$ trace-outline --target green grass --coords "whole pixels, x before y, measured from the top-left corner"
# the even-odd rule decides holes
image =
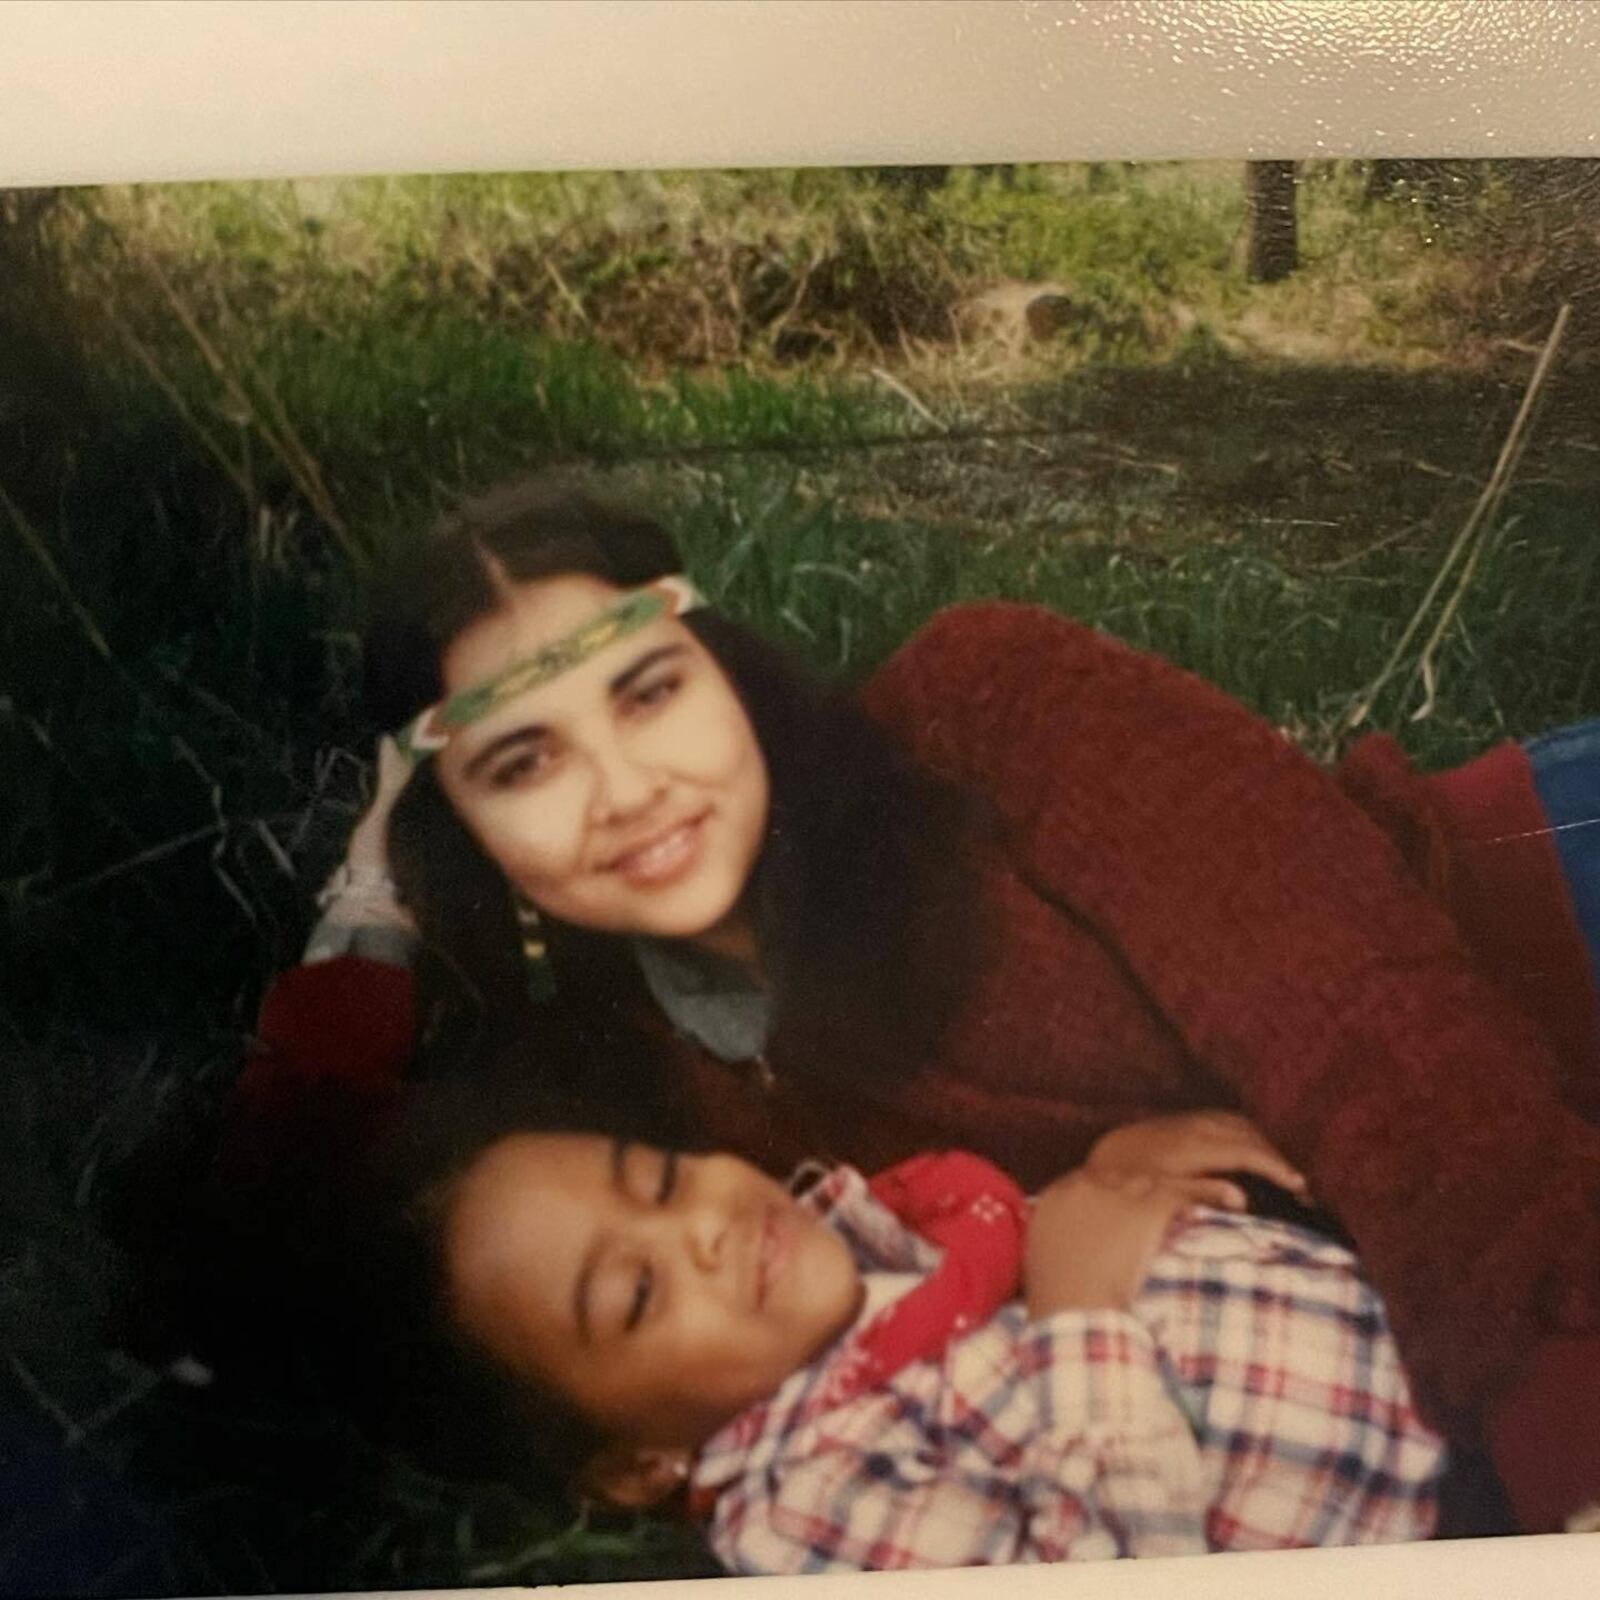
[[[181,1544],[169,1589],[212,1592],[528,1581],[694,1567],[695,1551],[657,1529],[574,1530],[565,1511],[482,1486],[441,1484],[369,1449],[313,1394],[287,1410],[248,1392],[189,1392],[133,1356],[125,1330],[108,1330],[145,1270],[111,1237],[117,1173],[177,1119],[189,1161],[237,1069],[265,974],[295,956],[311,901],[360,807],[368,739],[355,688],[371,572],[459,492],[525,466],[588,461],[677,528],[691,569],[712,597],[826,671],[859,680],[943,604],[993,595],[1053,605],[1208,676],[1318,751],[1389,653],[1486,478],[1529,366],[1524,354],[1482,355],[1485,265],[1468,222],[1496,215],[1494,186],[1471,185],[1455,214],[1362,204],[1360,175],[1345,164],[1309,167],[1301,198],[1304,271],[1267,290],[1243,284],[1238,166],[1105,166],[959,175],[916,205],[894,185],[851,173],[511,176],[302,185],[176,187],[72,197],[0,284],[0,332],[23,357],[1,381],[0,611],[0,959],[8,1075],[3,1121],[16,1156],[0,1256],[0,1323],[23,1366],[0,1370],[0,1416],[87,1429],[79,1451],[159,1498]],[[1600,709],[1600,429],[1586,367],[1570,362],[1550,386],[1535,439],[1441,656],[1438,709],[1416,723],[1417,685],[1402,671],[1373,713],[1428,765]],[[1092,316],[1021,356],[952,342],[954,308],[977,287],[1008,277],[1063,281]]]

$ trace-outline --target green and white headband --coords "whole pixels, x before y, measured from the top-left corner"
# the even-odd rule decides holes
[[[401,752],[415,763],[443,749],[457,732],[493,712],[504,703],[566,672],[612,644],[663,617],[676,617],[707,604],[686,576],[668,575],[629,591],[582,626],[543,647],[486,683],[475,685],[427,708],[395,736]]]

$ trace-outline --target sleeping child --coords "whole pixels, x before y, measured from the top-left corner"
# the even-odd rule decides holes
[[[1190,1203],[1185,1186],[1150,1176],[1108,1180],[1079,1170],[1029,1201],[989,1163],[959,1152],[923,1156],[868,1181],[849,1167],[809,1172],[787,1188],[733,1156],[681,1154],[589,1133],[489,1133],[419,1180],[407,1212],[433,1274],[433,1304],[452,1335],[497,1368],[529,1430],[559,1434],[578,1491],[623,1507],[686,1505],[729,1571],[750,1574],[914,1568],[1412,1540],[1432,1533],[1446,1449],[1415,1412],[1381,1306],[1346,1249],[1298,1226]]]

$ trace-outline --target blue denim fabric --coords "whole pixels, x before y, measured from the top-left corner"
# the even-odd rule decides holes
[[[1596,980],[1600,984],[1600,719],[1593,719],[1526,740],[1524,747],[1532,766],[1536,792],[1552,828],[1577,919],[1586,941]]]

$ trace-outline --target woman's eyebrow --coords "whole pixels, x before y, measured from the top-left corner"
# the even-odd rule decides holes
[[[471,780],[488,764],[511,749],[523,744],[535,742],[545,736],[547,729],[541,724],[529,724],[509,731],[498,737],[470,759],[463,769],[463,778]]]
[[[463,779],[474,779],[487,765],[510,749],[546,736],[547,730],[543,724],[531,724],[509,731],[494,740],[469,760],[463,768]],[[608,693],[614,696],[622,693],[643,674],[662,661],[686,653],[686,646],[679,642],[666,644],[648,651],[616,675],[608,684]]]
[[[687,648],[681,641],[662,645],[646,652],[611,680],[608,686],[609,693],[614,695],[624,692],[637,678],[664,659],[687,653]]]

